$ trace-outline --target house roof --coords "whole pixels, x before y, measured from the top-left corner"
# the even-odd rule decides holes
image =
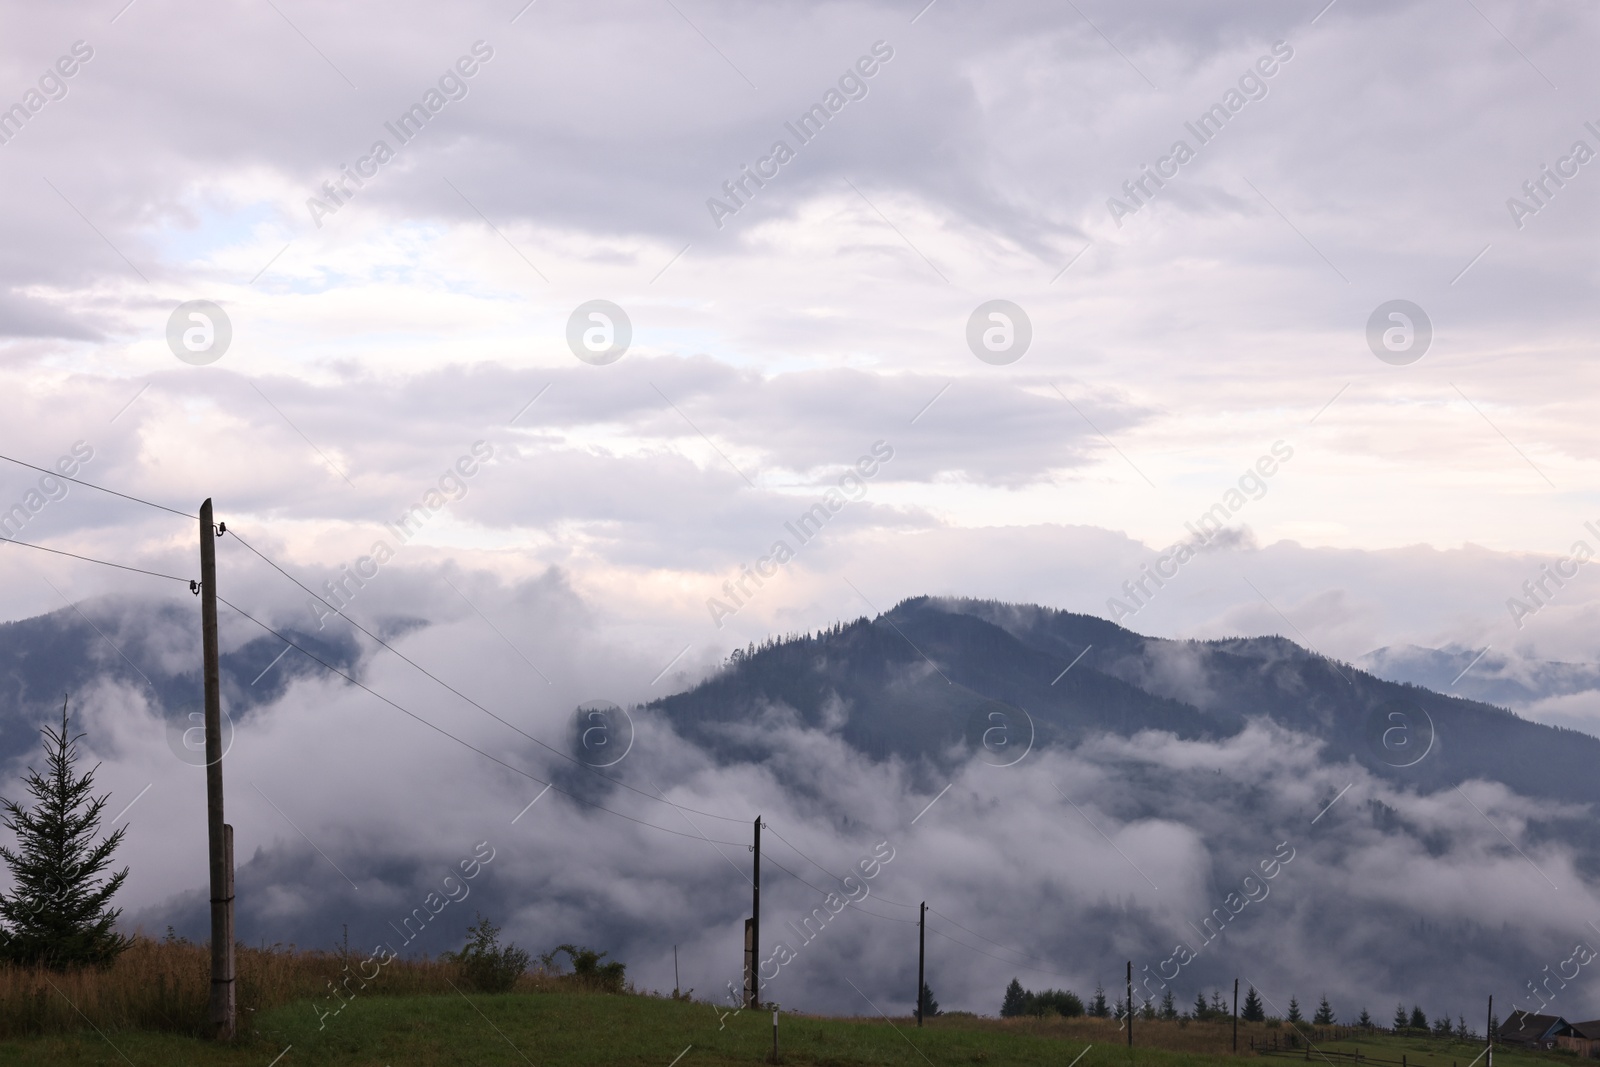
[[[1600,1019],[1575,1023],[1570,1023],[1569,1026],[1575,1036],[1593,1040],[1600,1040]]]
[[[1566,1029],[1570,1026],[1564,1019],[1558,1016],[1525,1012],[1519,1009],[1510,1013],[1500,1028],[1501,1040],[1524,1041],[1534,1041],[1543,1040],[1553,1036],[1555,1032]]]

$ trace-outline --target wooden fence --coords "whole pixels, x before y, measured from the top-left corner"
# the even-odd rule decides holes
[[[1291,1056],[1309,1061],[1314,1058],[1327,1062],[1376,1067],[1410,1067],[1408,1056],[1403,1053],[1398,1060],[1368,1055],[1358,1050],[1350,1052],[1319,1048],[1313,1049],[1312,1042],[1288,1034],[1289,1040],[1280,1045],[1277,1034],[1269,1041],[1258,1041],[1252,1036],[1250,1043],[1251,1050],[1259,1055]],[[1313,1031],[1313,1040],[1338,1040],[1339,1036],[1320,1031]],[[1456,1063],[1452,1060],[1452,1067],[1456,1067]]]

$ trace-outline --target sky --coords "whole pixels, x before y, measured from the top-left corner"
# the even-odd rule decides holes
[[[1387,646],[1461,647],[1534,660],[1593,661],[1600,597],[1581,560],[1600,548],[1592,405],[1600,110],[1592,106],[1599,27],[1580,6],[1500,0],[1194,4],[729,3],[706,0],[357,6],[117,1],[12,12],[0,59],[0,455],[49,469],[76,450],[75,475],[133,501],[0,462],[0,509],[7,537],[166,575],[134,574],[13,546],[0,548],[0,618],[21,619],[103,597],[188,601],[201,500],[238,536],[222,540],[221,595],[275,626],[329,626],[325,607],[245,550],[239,536],[317,592],[353,567],[365,581],[341,603],[370,620],[426,620],[437,653],[468,674],[515,653],[535,715],[560,718],[579,700],[641,701],[689,685],[749,641],[881,612],[915,594],[997,597],[1102,615],[1163,638],[1277,633],[1344,660]],[[1198,549],[1152,597],[1131,598],[1124,585],[1181,542]],[[1551,721],[1600,725],[1600,698],[1566,696]],[[1190,526],[1221,508],[1228,531],[1195,544]],[[789,529],[820,504],[827,524],[804,539]],[[251,624],[227,614],[225,640],[243,641]]]

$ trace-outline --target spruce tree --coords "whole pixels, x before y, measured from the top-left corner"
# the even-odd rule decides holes
[[[1292,1024],[1302,1023],[1304,1021],[1296,998],[1291,995],[1287,1016],[1287,1021]]]
[[[1261,998],[1253,986],[1249,986],[1241,1012],[1241,1018],[1246,1021],[1255,1022],[1263,1022],[1266,1016]]]
[[[1320,1026],[1328,1026],[1335,1025],[1336,1020],[1325,993],[1321,998],[1318,1008],[1314,1015],[1313,1024]]]
[[[1396,1010],[1393,1022],[1393,1030],[1398,1033],[1405,1030],[1408,1025],[1408,1017],[1402,1002],[1397,1004]]]
[[[1356,1025],[1363,1029],[1369,1030],[1373,1028],[1373,1023],[1366,1009],[1363,1007],[1357,1021]]]
[[[923,1013],[925,1017],[932,1017],[941,1014],[938,1004],[928,984],[924,982],[922,987]]]
[[[1159,1013],[1159,1017],[1165,1020],[1174,1020],[1178,1018],[1178,1013],[1175,1007],[1174,995],[1169,988],[1163,996]]]
[[[1424,1033],[1428,1032],[1429,1026],[1427,1018],[1420,1006],[1414,1006],[1409,1017],[1409,1027]]]
[[[1203,1020],[1209,1018],[1210,1014],[1210,1010],[1206,1002],[1203,991],[1197,992],[1197,998],[1192,1010],[1192,1018],[1199,1020]]]
[[[107,906],[128,875],[127,867],[105,879],[100,877],[125,834],[125,826],[95,844],[101,816],[109,795],[92,796],[95,767],[78,777],[74,769],[79,757],[77,742],[83,735],[70,735],[67,704],[64,699],[60,731],[43,726],[46,772],[42,775],[30,767],[23,784],[35,800],[31,808],[0,797],[0,824],[17,836],[17,851],[0,845],[0,857],[11,871],[15,887],[10,894],[0,893],[0,959],[23,965],[45,965],[54,969],[111,963],[131,941],[113,930],[120,911]]]
[[[1139,1010],[1139,1018],[1146,1020],[1155,1020],[1158,1016],[1157,1008],[1153,999],[1146,998]]]
[[[1105,1018],[1110,1017],[1111,1012],[1108,1006],[1103,986],[1097,983],[1096,991],[1088,1015],[1095,1017]]]
[[[1025,1009],[1026,993],[1018,980],[1014,978],[1006,989],[1000,1012],[1002,1019],[1024,1015]]]

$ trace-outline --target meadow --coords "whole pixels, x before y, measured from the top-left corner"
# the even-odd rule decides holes
[[[453,962],[397,960],[335,1015],[327,1015],[328,985],[352,958],[338,952],[301,952],[286,947],[240,951],[240,1038],[225,1046],[195,1036],[204,1017],[207,977],[205,952],[199,945],[141,940],[109,970],[68,974],[0,969],[0,1065],[246,1065],[260,1067],[311,1065],[487,1065],[687,1067],[768,1062],[772,1043],[771,1012],[728,1013],[717,1005],[653,994],[607,994],[576,985],[571,975],[525,974],[512,993],[474,993]],[[1231,1054],[1231,1026],[1228,1022],[1136,1021],[1133,1050],[1116,1020],[1062,1017],[1001,1019],[954,1012],[929,1019],[920,1031],[911,1018],[828,1018],[782,1012],[779,1035],[780,1062],[799,1065],[1004,1064],[1091,1067],[1219,1067],[1243,1058],[1269,1064],[1287,1057],[1252,1054],[1249,1042],[1287,1044],[1287,1024],[1240,1024],[1238,1057]],[[1483,1046],[1432,1038],[1334,1030],[1292,1056],[1319,1062],[1318,1050],[1355,1051],[1420,1067],[1469,1067]],[[1521,1053],[1496,1049],[1497,1067],[1549,1067],[1571,1055]]]

